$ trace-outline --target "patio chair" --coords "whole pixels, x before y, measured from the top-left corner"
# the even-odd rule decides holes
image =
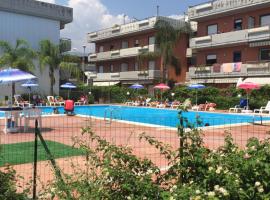
[[[178,101],[174,101],[172,102],[170,107],[173,109],[177,109],[180,105],[183,105]]]
[[[83,94],[77,102],[75,102],[75,105],[86,105],[88,103],[88,99],[87,96],[84,95]]]
[[[56,96],[55,99],[55,105],[64,106],[65,104],[63,97],[59,96]]]
[[[229,112],[241,112],[241,111],[246,109],[247,107],[247,99],[241,99],[239,105],[237,105],[234,107],[229,109]]]
[[[24,100],[21,96],[22,95],[14,95],[14,104],[19,107],[24,107],[28,106],[29,108],[30,104],[29,102]]]
[[[256,109],[255,108],[254,113],[258,113],[263,114],[261,113],[266,113],[270,114],[270,101],[268,101],[267,105],[264,107],[259,108],[261,109]]]
[[[151,104],[150,105],[151,98],[147,98],[142,104],[144,106],[150,106]]]
[[[55,106],[56,105],[55,102],[55,98],[52,96],[47,96],[47,105],[51,106]]]

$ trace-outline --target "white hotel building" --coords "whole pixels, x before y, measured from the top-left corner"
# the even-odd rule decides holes
[[[56,44],[60,44],[60,30],[65,28],[65,24],[69,23],[73,21],[73,9],[71,8],[43,2],[34,0],[0,0],[0,40],[5,40],[14,45],[17,39],[25,39],[31,46],[34,50],[38,50],[40,41],[46,39],[51,41]],[[39,84],[39,93],[44,94],[44,95],[49,93],[49,86],[50,84],[48,70],[40,71],[38,66],[38,62],[36,60],[36,67],[35,74],[38,78]],[[6,86],[0,85],[0,98],[2,98],[10,93],[10,89]],[[56,76],[55,92],[58,93],[59,91],[59,72],[56,72]],[[17,83],[16,88],[16,93],[22,93],[27,91],[19,86],[21,85]]]

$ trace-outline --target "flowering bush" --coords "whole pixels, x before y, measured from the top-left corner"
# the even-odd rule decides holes
[[[158,149],[162,155],[169,161],[169,169],[165,172],[161,173],[160,169],[149,160],[136,157],[128,147],[113,145],[93,133],[89,127],[83,130],[84,139],[75,138],[75,145],[85,150],[86,154],[86,167],[77,169],[76,173],[70,176],[66,175],[66,179],[68,187],[72,194],[74,199],[165,199],[173,200],[180,199],[190,199],[194,200],[205,199],[215,200],[220,199],[270,199],[270,145],[269,140],[261,141],[255,138],[250,139],[245,148],[242,149],[235,144],[229,133],[227,134],[224,146],[214,150],[205,147],[203,143],[201,131],[186,121],[180,110],[180,125],[178,128],[180,148],[175,151],[168,145],[161,142],[145,134],[141,134],[140,138],[147,141]],[[68,199],[56,183],[50,191],[50,195],[57,196],[61,199]],[[188,124],[188,131],[184,128],[184,124]],[[88,135],[89,140],[85,139],[85,135]],[[95,148],[90,147],[94,143]]]

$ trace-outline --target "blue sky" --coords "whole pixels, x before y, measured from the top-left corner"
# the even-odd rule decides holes
[[[130,19],[134,18],[138,19],[142,19],[156,15],[156,6],[159,5],[159,14],[162,16],[183,15],[187,10],[188,6],[194,5],[208,1],[206,0],[42,0],[48,2],[55,3],[68,6],[73,8],[73,22],[65,26],[65,30],[61,31],[61,36],[64,37],[71,38],[73,47],[79,51],[82,51],[82,46],[87,44],[87,51],[93,51],[93,45],[87,43],[86,37],[87,33],[110,27],[115,24],[119,24],[123,23],[123,16],[127,15],[126,22]]]
[[[208,1],[206,0],[101,0],[101,1],[108,9],[110,13],[115,15],[124,13],[125,14],[131,17],[135,17],[141,19],[145,18],[149,16],[152,16],[156,14],[156,6],[159,5],[160,7],[160,15],[167,15],[165,16],[176,14],[182,14],[187,11],[188,6],[193,5],[199,4],[200,3]],[[56,3],[64,5],[67,4],[68,0],[56,0]]]

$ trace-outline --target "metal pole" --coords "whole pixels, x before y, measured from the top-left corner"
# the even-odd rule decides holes
[[[86,45],[83,45],[84,52],[83,55],[83,83],[85,83],[85,76],[84,71],[85,73],[85,53]]]
[[[33,174],[33,200],[36,200],[37,199],[36,194],[37,178],[37,154],[38,148],[37,150],[38,146],[38,120],[36,120],[35,123],[35,135],[34,150],[34,159]]]

